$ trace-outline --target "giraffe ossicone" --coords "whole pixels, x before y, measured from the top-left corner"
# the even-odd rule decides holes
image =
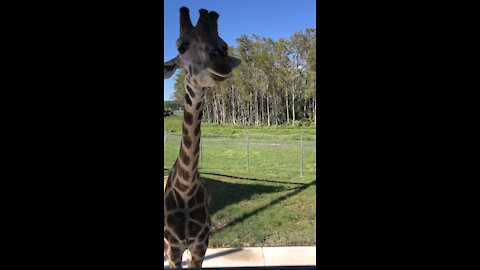
[[[231,75],[232,69],[241,64],[240,60],[228,55],[228,45],[219,37],[217,21],[220,15],[213,11],[209,12],[204,9],[200,9],[200,17],[195,27],[191,22],[188,8],[182,7],[180,11],[180,36],[177,40],[176,44],[179,54],[171,60],[164,63],[164,79],[171,77],[177,69],[183,69],[185,76],[184,80],[185,92],[184,115],[179,155],[168,176],[164,178],[164,252],[171,268],[181,268],[182,254],[188,250],[188,267],[201,268],[207,248],[211,227],[209,208],[210,200],[210,194],[204,180],[200,178],[198,166],[201,131],[202,108],[205,88],[213,86],[216,82],[223,81]]]

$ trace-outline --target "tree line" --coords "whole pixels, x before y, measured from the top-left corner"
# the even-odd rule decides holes
[[[237,39],[238,47],[229,47],[229,54],[242,60],[242,64],[233,71],[233,76],[205,92],[204,121],[220,124],[231,123],[235,125],[316,125],[316,110],[317,106],[316,91],[316,28],[307,28],[306,30],[297,32],[288,39],[281,39],[277,41],[255,35],[249,37],[244,35]],[[184,73],[182,72],[177,75],[174,86],[175,90],[173,98],[174,103],[183,105],[185,92],[183,83]]]
[[[164,110],[174,111],[177,110],[181,109],[183,105],[176,101],[164,101]]]

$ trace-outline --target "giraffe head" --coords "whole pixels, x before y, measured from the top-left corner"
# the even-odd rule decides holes
[[[174,59],[164,63],[164,79],[171,77],[177,68],[185,69],[184,70],[190,83],[199,87],[206,87],[213,86],[215,82],[225,80],[230,74],[233,68],[237,67],[242,62],[238,59],[228,55],[228,46],[218,34],[218,28],[217,21],[219,17],[218,13],[213,11],[209,12],[204,9],[200,9],[200,17],[195,27],[192,24],[189,14],[189,9],[183,6],[180,10],[180,35],[176,43],[179,53]]]

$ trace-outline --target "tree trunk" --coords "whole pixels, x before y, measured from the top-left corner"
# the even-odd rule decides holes
[[[212,96],[213,96],[213,121],[216,125],[218,122],[218,107],[216,99],[216,96],[215,91]]]
[[[293,87],[292,92],[292,113],[293,125],[295,125],[295,87]]]
[[[270,117],[269,101],[269,96],[268,93],[266,98],[267,106],[267,122],[268,126],[271,126]]]
[[[226,105],[226,100],[223,100],[222,103],[222,124],[225,125],[227,121]]]
[[[258,95],[258,90],[255,90],[255,103],[254,101],[255,109],[256,117],[255,121],[255,125],[259,126],[259,112]]]
[[[263,125],[264,123],[264,106],[265,108],[264,103],[264,94],[261,94],[260,113],[261,113],[260,117],[261,119],[260,124]]]
[[[287,126],[289,123],[289,99],[288,90],[285,90],[286,96],[286,100],[285,98],[286,104],[286,110]]]
[[[249,112],[248,121],[248,125],[251,125],[252,123],[252,115],[253,117],[252,108],[252,98],[253,98],[250,94],[249,107]]]
[[[274,111],[275,121],[275,125],[278,126],[279,124],[279,115],[278,106],[279,108],[278,102],[279,104],[278,99],[278,97],[274,98]]]
[[[209,102],[205,102],[204,113],[204,117],[205,115],[204,119],[208,122],[210,122],[209,113],[210,115],[209,110]]]
[[[304,99],[304,115],[303,113],[304,120],[306,118],[307,114],[307,98],[305,93],[304,96],[305,94]]]
[[[248,121],[248,117],[247,104],[243,102],[242,105],[243,116],[244,122],[243,120],[243,125],[247,125]]]
[[[235,101],[235,97],[234,86],[232,85],[231,91],[232,89],[231,95],[232,107],[231,111],[232,109],[232,121],[233,125],[236,125],[236,112]]]

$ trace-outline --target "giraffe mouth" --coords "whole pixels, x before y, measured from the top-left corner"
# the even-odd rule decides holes
[[[223,75],[219,73],[218,73],[213,70],[209,68],[206,70],[208,71],[211,78],[216,81],[223,81],[229,77],[230,77],[229,73],[228,75]]]

